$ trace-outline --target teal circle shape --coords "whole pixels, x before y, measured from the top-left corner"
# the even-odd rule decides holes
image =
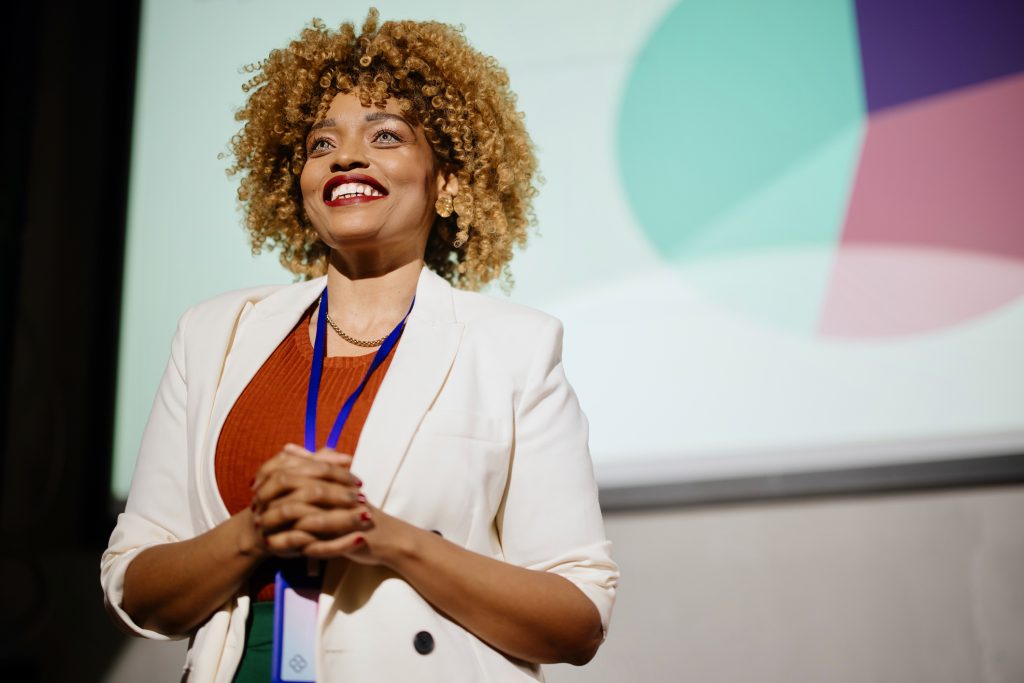
[[[856,162],[857,134],[865,115],[855,11],[849,0],[779,1],[735,0],[727,3],[704,0],[685,0],[674,6],[657,26],[638,55],[624,91],[617,133],[617,146],[623,185],[635,217],[657,252],[672,263],[683,264],[741,253],[797,245],[834,247],[840,233],[846,198]],[[733,221],[723,229],[719,220],[738,211],[753,197],[773,192],[772,183],[832,145],[826,161],[817,165],[809,177],[778,189],[762,219]],[[853,141],[835,152],[835,141],[842,136]]]

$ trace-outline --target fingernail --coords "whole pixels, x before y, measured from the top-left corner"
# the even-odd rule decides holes
[[[356,497],[357,502],[365,504],[367,501],[366,496],[361,493],[359,493]]]
[[[371,517],[371,515],[368,511],[364,511],[360,513],[360,520],[365,521],[370,521]]]
[[[363,544],[365,541],[364,537],[357,537],[354,542],[354,545],[358,546]]]
[[[249,484],[251,489],[255,483],[255,477],[254,477],[252,479],[251,477]]]
[[[354,481],[355,485],[360,488],[364,485],[361,479],[355,477]]]

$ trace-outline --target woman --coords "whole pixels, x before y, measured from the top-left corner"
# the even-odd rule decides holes
[[[191,637],[185,679],[192,681],[268,680],[275,582],[298,581],[315,586],[315,670],[320,681],[540,680],[540,662],[589,662],[606,634],[618,573],[603,532],[587,445],[587,425],[561,369],[561,324],[541,313],[466,291],[504,274],[515,243],[525,243],[536,160],[502,68],[471,48],[457,29],[433,22],[385,22],[372,9],[359,35],[349,23],[333,33],[318,22],[255,68],[248,101],[237,117],[246,124],[232,142],[253,248],[280,247],[282,263],[307,281],[231,292],[193,307],[179,321],[169,360],[144,436],[129,497],[100,566],[109,611],[135,634],[158,639]]]

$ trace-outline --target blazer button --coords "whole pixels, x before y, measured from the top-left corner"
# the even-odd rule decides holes
[[[414,636],[414,647],[419,654],[426,655],[432,652],[434,648],[434,640],[431,634],[426,631],[421,631]]]

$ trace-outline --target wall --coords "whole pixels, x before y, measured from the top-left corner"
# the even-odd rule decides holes
[[[1010,487],[667,511],[608,516],[607,527],[624,574],[611,637],[589,668],[556,667],[549,677],[554,683],[615,681],[788,682],[801,681],[1006,682],[1024,679],[1024,487]]]

